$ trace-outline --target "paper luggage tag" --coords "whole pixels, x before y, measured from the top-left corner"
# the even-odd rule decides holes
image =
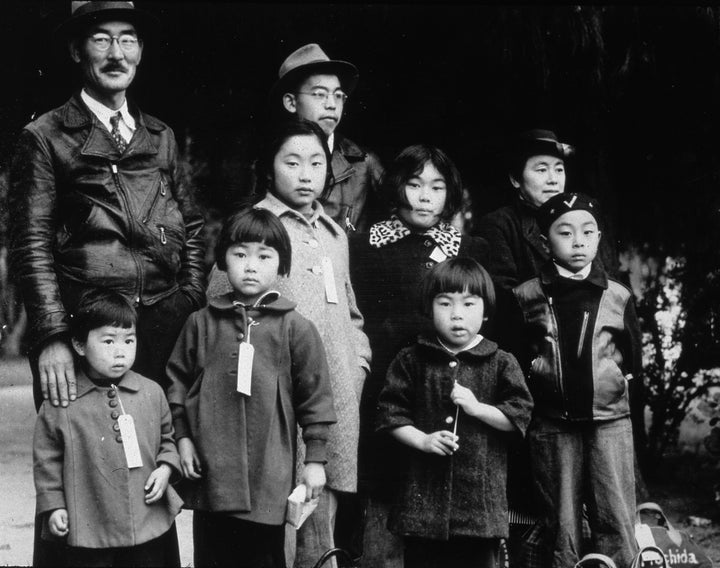
[[[305,499],[307,490],[305,485],[301,484],[295,488],[288,498],[286,514],[286,522],[293,526],[294,528],[299,529],[305,521],[316,508],[319,502],[319,497],[306,502]]]
[[[237,391],[248,396],[251,396],[251,383],[254,352],[254,347],[252,344],[245,342],[239,343],[237,375]]]
[[[118,422],[127,464],[129,469],[143,467],[134,421],[131,415],[123,414],[118,417]]]
[[[326,295],[326,299],[328,303],[336,304],[338,303],[338,299],[332,263],[329,257],[323,256],[321,261]]]
[[[447,255],[438,247],[435,247],[430,255],[430,259],[438,263],[439,263],[447,259]]]

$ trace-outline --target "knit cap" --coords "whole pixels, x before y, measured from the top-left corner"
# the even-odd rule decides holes
[[[587,211],[592,214],[599,226],[600,226],[601,213],[599,203],[594,199],[582,193],[560,193],[552,197],[541,206],[538,211],[538,223],[542,234],[547,235],[550,227],[554,221],[567,212],[581,210]]]

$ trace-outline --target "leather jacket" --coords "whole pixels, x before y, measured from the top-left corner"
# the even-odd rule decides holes
[[[374,154],[366,152],[351,140],[337,135],[332,155],[332,168],[334,181],[329,195],[321,200],[325,213],[347,232],[355,231],[364,232],[383,215],[379,192],[380,181],[383,175],[383,169],[378,158]]]
[[[204,221],[190,194],[182,184],[174,135],[168,125],[131,107],[138,126],[124,153],[120,153],[110,134],[82,101],[78,92],[64,105],[46,113],[27,125],[20,135],[12,166],[9,204],[11,231],[10,261],[29,315],[31,349],[67,331],[67,315],[83,290],[89,287],[103,287],[117,291],[139,304],[152,305],[180,289],[197,309],[204,304],[204,245],[201,235]]]
[[[620,283],[607,277],[605,271],[595,265],[587,279],[602,289],[595,319],[588,322],[587,333],[591,333],[592,395],[592,420],[608,420],[630,415],[628,380],[640,372],[639,328],[631,291]],[[573,378],[563,376],[562,358],[570,355],[560,352],[560,339],[557,319],[554,308],[551,287],[554,276],[551,264],[543,267],[540,275],[514,288],[513,292],[521,310],[527,336],[524,350],[529,357],[527,379],[535,404],[535,414],[549,418],[572,419],[567,409],[571,405],[567,393],[567,383]]]

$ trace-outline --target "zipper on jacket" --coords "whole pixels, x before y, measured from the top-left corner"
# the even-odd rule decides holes
[[[583,320],[579,339],[577,351],[577,358],[580,359],[582,352],[583,347],[590,313],[586,310],[583,315]]]
[[[132,228],[133,224],[133,218],[129,202],[125,191],[121,183],[116,162],[110,162],[113,179],[117,188],[119,194],[123,201],[128,220],[129,234],[129,241],[130,247],[129,252],[136,267],[136,295],[134,299],[136,304],[140,302],[142,278],[142,268],[138,260],[134,251],[134,244],[135,236]]]
[[[568,414],[565,403],[565,394],[563,385],[561,353],[560,346],[560,332],[558,322],[554,311],[553,298],[548,295],[548,301],[550,314],[553,325],[556,331],[557,337],[555,347],[556,355],[556,363],[557,383],[561,398],[563,416],[567,417]]]
[[[142,220],[142,223],[145,224],[150,218],[159,200],[159,196],[165,196],[166,192],[165,185],[161,177],[160,184],[160,189],[155,195],[148,211]]]
[[[167,240],[166,236],[165,227],[162,225],[158,225],[158,227],[160,231],[160,240],[163,245],[167,244]]]

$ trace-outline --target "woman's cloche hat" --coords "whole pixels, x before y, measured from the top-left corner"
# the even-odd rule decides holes
[[[313,43],[302,46],[288,56],[279,68],[278,79],[272,88],[270,94],[272,98],[279,97],[294,88],[302,78],[312,74],[326,74],[337,75],[343,91],[349,95],[355,88],[359,78],[359,71],[354,65],[348,62],[339,60],[331,60],[318,44]]]
[[[71,1],[71,15],[56,28],[54,33],[57,39],[67,40],[72,38],[80,31],[89,25],[100,21],[117,20],[131,23],[144,33],[155,29],[159,22],[155,16],[147,12],[136,9],[133,2],[129,1]]]

